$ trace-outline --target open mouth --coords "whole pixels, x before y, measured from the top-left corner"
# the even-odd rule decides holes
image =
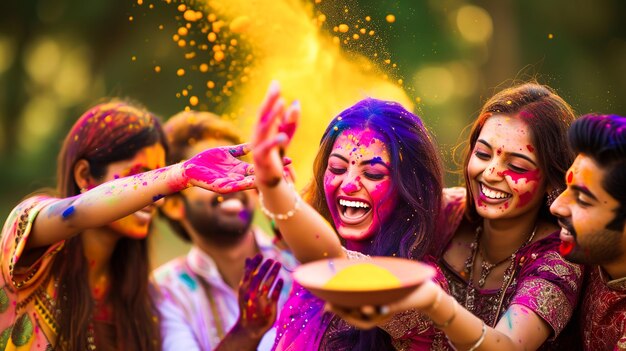
[[[145,223],[149,222],[152,218],[153,214],[153,208],[154,207],[150,206],[135,212],[133,214],[140,222]]]
[[[560,253],[562,256],[566,256],[570,253],[571,253],[574,248],[576,242],[575,241],[574,235],[567,229],[563,227],[561,229],[560,236],[561,242],[559,248]]]
[[[558,223],[561,227],[560,238],[562,241],[571,242],[575,242],[575,232],[570,225],[567,224],[567,222],[564,222],[564,219],[562,219],[558,221]]]
[[[480,190],[482,197],[486,199],[495,201],[504,200],[509,198],[513,196],[512,195],[508,193],[504,192],[491,188],[487,186],[482,183],[480,183]]]
[[[569,226],[571,225],[565,224],[570,221],[565,221],[565,219],[560,219],[558,222],[561,227],[561,231],[559,236],[561,241],[559,248],[561,255],[565,256],[572,252],[576,244],[575,231]]]
[[[573,242],[575,239],[573,235],[569,230],[564,227],[561,228],[560,236],[561,240],[566,241]]]
[[[341,215],[342,221],[348,224],[357,224],[363,221],[371,211],[371,206],[366,202],[359,200],[351,200],[340,198],[338,201],[338,207]]]
[[[243,196],[229,196],[219,195],[214,198],[210,205],[226,214],[238,214],[246,208],[247,204],[247,197]]]

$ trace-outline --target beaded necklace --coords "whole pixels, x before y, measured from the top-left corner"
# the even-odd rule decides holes
[[[475,314],[476,310],[475,301],[477,289],[474,285],[473,281],[474,275],[474,266],[477,254],[480,254],[482,259],[480,277],[478,282],[479,288],[483,287],[488,276],[494,268],[510,259],[510,264],[505,270],[503,277],[503,282],[498,292],[498,307],[496,311],[497,315],[494,319],[494,324],[497,322],[500,309],[503,302],[505,293],[512,282],[515,275],[515,259],[519,251],[533,240],[537,229],[536,225],[526,241],[509,256],[496,263],[486,262],[485,258],[482,252],[479,248],[479,242],[483,227],[479,226],[476,229],[476,233],[474,241],[470,246],[471,252],[465,263],[465,272],[469,273],[469,278],[467,282],[467,289],[465,303],[465,307],[471,312]]]

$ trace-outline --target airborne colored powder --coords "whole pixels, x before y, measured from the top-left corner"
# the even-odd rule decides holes
[[[368,43],[373,42],[381,28],[389,28],[391,15],[382,14],[377,17],[365,15],[347,21],[344,15],[358,13],[353,5],[335,13],[321,13],[322,0],[307,1],[295,0],[211,0],[182,3],[166,0],[179,20],[181,26],[177,29],[167,28],[172,34],[173,45],[178,45],[190,63],[190,67],[169,67],[170,72],[178,69],[181,79],[193,74],[204,74],[206,85],[202,87],[184,86],[177,97],[187,101],[188,108],[215,112],[241,126],[244,139],[249,139],[259,105],[271,80],[279,81],[285,98],[299,100],[302,107],[302,118],[287,156],[293,157],[299,184],[304,185],[311,177],[311,166],[318,148],[317,144],[329,121],[345,108],[366,97],[372,97],[400,102],[410,111],[413,107],[411,100],[401,87],[402,79],[390,78],[396,65],[381,43],[377,41],[376,48],[367,50]],[[156,61],[153,71],[165,71],[164,67]],[[224,109],[214,107],[226,101]],[[200,35],[191,36],[191,31],[200,31]]]
[[[366,291],[388,289],[396,288],[401,286],[401,282],[397,277],[387,270],[371,263],[360,263],[349,266],[343,269],[333,276],[324,286],[325,289],[334,290]]]

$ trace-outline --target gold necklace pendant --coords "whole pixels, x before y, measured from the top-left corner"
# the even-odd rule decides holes
[[[473,279],[474,275],[474,266],[476,262],[476,256],[481,255],[480,276],[478,282],[478,287],[483,288],[486,282],[487,277],[495,267],[505,262],[510,260],[509,266],[505,270],[502,285],[498,292],[498,303],[495,315],[496,320],[499,315],[499,311],[504,300],[507,288],[511,283],[515,274],[515,259],[519,251],[533,240],[537,229],[536,225],[533,230],[525,242],[511,255],[496,263],[491,263],[486,260],[479,246],[480,238],[483,229],[479,225],[476,229],[474,242],[470,244],[471,252],[466,261],[463,277],[468,276],[465,302],[465,306],[469,311],[474,312],[475,306],[477,289],[474,285]]]
[[[478,283],[479,288],[483,288],[485,284],[487,277],[491,272],[491,270],[498,264],[492,264],[483,259],[482,263],[481,264],[481,272],[480,277]]]

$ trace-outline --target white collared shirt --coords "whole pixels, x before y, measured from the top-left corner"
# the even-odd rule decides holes
[[[221,325],[225,334],[234,326],[239,316],[237,292],[224,282],[213,259],[194,245],[186,256],[176,258],[155,270],[155,278],[162,296],[157,299],[161,318],[161,330],[163,342],[163,350],[205,351],[214,349],[220,341],[217,325]],[[265,259],[271,258],[284,264],[278,276],[285,281],[279,300],[279,312],[288,297],[292,284],[291,273],[298,264],[290,252],[276,248],[272,243],[270,238],[258,229],[254,229],[256,243]],[[264,336],[259,345],[258,350],[272,350],[276,331],[273,327]],[[200,279],[207,283],[213,301],[210,300]]]

